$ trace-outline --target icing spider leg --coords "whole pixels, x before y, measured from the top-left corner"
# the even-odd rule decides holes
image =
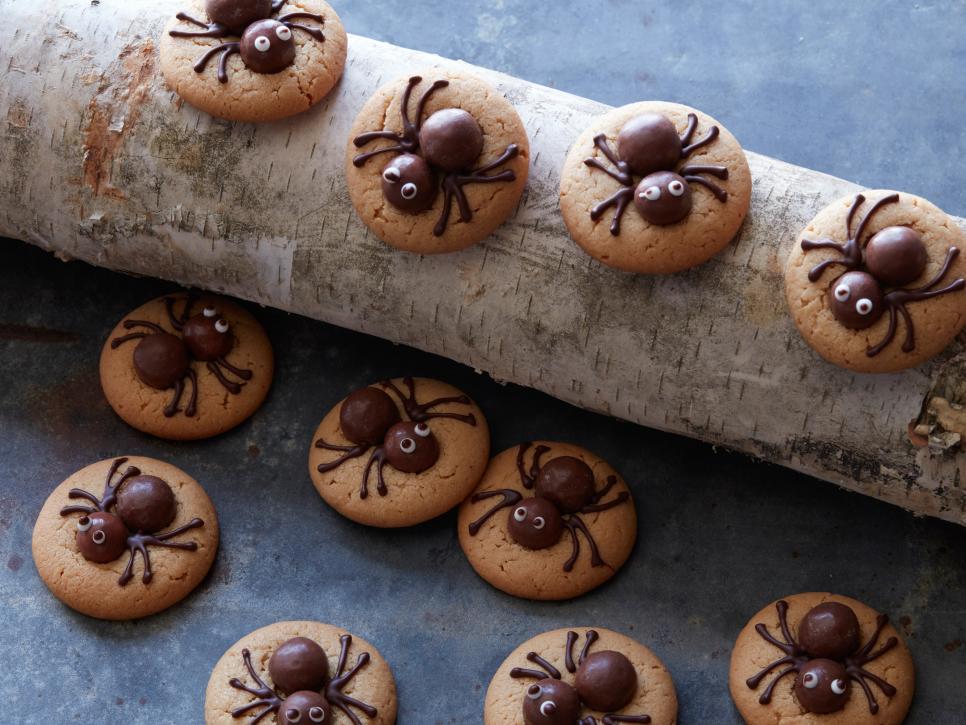
[[[238,377],[244,380],[249,380],[252,376],[252,371],[247,369],[240,369],[231,364],[223,357],[216,359],[216,363]]]
[[[434,236],[441,236],[444,232],[449,220],[453,200],[455,197],[460,213],[460,218],[464,223],[472,220],[472,210],[462,188],[466,185],[477,183],[490,183],[515,180],[516,176],[513,170],[508,169],[493,175],[486,175],[487,172],[517,156],[519,150],[516,144],[510,144],[501,156],[488,164],[467,174],[452,173],[447,175],[442,182],[444,193],[443,211],[434,229]]]
[[[167,417],[172,417],[180,410],[179,405],[185,386],[184,380],[186,378],[191,382],[192,390],[188,403],[185,409],[186,416],[193,417],[196,412],[197,395],[198,391],[197,380],[197,375],[193,368],[189,367],[185,374],[184,378],[177,380],[174,385],[174,392],[169,403],[164,409],[163,414]]]
[[[115,504],[117,491],[125,481],[142,473],[137,467],[129,466],[115,485],[111,483],[121,465],[127,462],[128,458],[122,457],[114,460],[106,476],[103,492],[100,498],[85,490],[78,488],[72,488],[68,493],[68,498],[75,499],[83,499],[93,503],[94,507],[76,505],[62,508],[60,514],[79,513],[89,514],[99,511],[106,511]]]
[[[258,675],[252,666],[250,653],[249,649],[242,649],[243,659],[249,674],[257,684],[258,688],[253,688],[246,685],[237,678],[229,679],[229,685],[234,688],[250,694],[258,698],[252,702],[234,709],[230,712],[233,718],[238,718],[251,710],[261,706],[266,708],[253,719],[249,725],[254,725],[268,715],[277,711],[281,705],[282,701],[273,689],[268,686]]]
[[[305,12],[291,12],[277,18],[277,21],[291,28],[296,28],[302,30],[318,40],[324,41],[325,37],[323,31],[319,28],[303,25],[305,24],[290,22],[294,19],[310,19],[324,25],[325,20],[322,15]]]
[[[384,446],[380,446],[374,449],[364,470],[362,484],[360,491],[360,498],[365,499],[369,494],[368,483],[371,470],[375,465],[377,472],[377,491],[380,496],[387,496],[388,490],[384,478],[383,469],[386,462],[386,456]]]
[[[695,183],[703,186],[711,191],[717,199],[721,202],[727,201],[727,192],[714,182],[701,176],[691,175],[684,175],[683,178],[690,183]]]
[[[511,489],[502,489],[500,490],[490,490],[477,493],[472,496],[471,502],[476,503],[491,497],[502,496],[503,500],[489,510],[479,518],[471,523],[468,529],[471,536],[475,536],[479,531],[483,524],[501,509],[515,505],[521,501],[523,497],[519,492]]]
[[[323,449],[343,452],[343,455],[331,462],[318,464],[317,469],[320,473],[324,473],[333,470],[341,465],[348,460],[355,458],[361,455],[370,447],[367,444],[342,446],[328,443],[321,439],[315,441],[315,447]]]
[[[125,320],[123,324],[124,329],[130,330],[137,327],[144,327],[152,330],[156,333],[165,333],[165,330],[158,325],[149,321],[135,320]],[[129,340],[143,338],[153,333],[138,331],[116,338],[111,341],[111,349],[115,349]]]
[[[601,133],[594,137],[594,144],[616,168],[616,171],[608,168],[596,158],[590,157],[584,160],[585,165],[595,168],[603,171],[617,181],[623,186],[633,186],[633,179],[628,166],[626,162],[622,161],[612,149],[607,140],[605,134]]]
[[[186,524],[163,534],[155,535],[136,534],[129,536],[127,541],[130,557],[124,571],[118,581],[119,585],[123,586],[129,582],[133,576],[133,568],[137,553],[140,553],[144,563],[144,570],[142,576],[142,582],[146,584],[152,580],[153,576],[148,548],[151,545],[188,551],[197,551],[197,542],[170,542],[169,539],[191,529],[203,526],[203,520],[196,518]]]
[[[616,476],[612,475],[608,477],[604,488],[593,496],[592,503],[582,508],[580,513],[591,513],[604,511],[615,507],[623,503],[629,499],[629,493],[625,491],[618,494],[615,498],[608,502],[598,503],[613,487],[617,481]]]
[[[610,197],[592,207],[590,214],[592,221],[598,221],[605,211],[612,206],[616,206],[615,212],[610,227],[610,233],[614,236],[618,236],[620,232],[620,221],[623,214],[634,195],[634,188],[626,187],[620,189]]]
[[[789,655],[772,662],[760,671],[746,680],[747,686],[751,689],[756,689],[761,682],[777,667],[787,664],[798,663],[799,658]]]
[[[578,668],[573,659],[573,646],[579,638],[576,632],[568,631],[566,638],[565,649],[565,666],[568,672],[574,674]]]
[[[423,113],[426,105],[431,96],[439,89],[449,86],[449,81],[445,80],[436,80],[423,94],[417,104],[416,117],[416,127],[417,129],[421,127]]]
[[[174,391],[170,401],[163,411],[164,417],[173,417],[179,410],[178,405],[183,393],[184,385],[183,379],[178,379],[174,385]]]
[[[585,643],[578,657],[577,664],[579,665],[583,663],[592,645],[599,639],[599,635],[596,630],[589,630],[586,634],[586,638]]]
[[[693,165],[686,165],[679,170],[679,174],[686,180],[693,183],[697,183],[704,186],[710,190],[719,201],[723,202],[727,201],[728,196],[727,192],[714,182],[708,179],[699,176],[699,174],[709,174],[719,179],[727,180],[729,176],[728,170],[726,167],[718,165],[710,165],[697,164]]]
[[[225,37],[231,34],[230,30],[226,27],[218,23],[208,23],[198,20],[183,12],[179,12],[176,16],[177,19],[206,29],[202,31],[174,30],[169,31],[170,37],[207,37],[220,38]]]
[[[768,685],[758,700],[760,704],[768,704],[771,700],[775,688],[780,680],[790,673],[797,672],[799,666],[794,664],[779,672]]]
[[[401,402],[408,417],[413,421],[422,422],[434,418],[449,418],[459,420],[475,427],[476,421],[474,414],[438,413],[430,412],[430,409],[438,405],[449,403],[470,404],[470,399],[465,395],[442,397],[420,404],[416,402],[415,385],[413,378],[408,376],[403,379],[409,394],[404,394],[391,380],[383,382],[382,386],[391,391]]]
[[[174,312],[174,305],[176,300],[172,297],[165,297],[165,304],[170,323],[174,329],[180,332],[185,322],[189,319],[191,308],[196,298],[195,293],[190,292],[186,295],[185,302],[180,318]]]
[[[510,672],[510,677],[518,679],[523,678],[530,678],[540,680],[550,678],[560,680],[562,676],[558,669],[545,659],[535,652],[529,652],[526,656],[527,660],[536,664],[544,671],[526,668],[513,668]]]
[[[359,718],[349,707],[355,707],[363,711],[368,717],[373,718],[378,714],[377,708],[349,696],[341,692],[342,688],[352,680],[359,671],[363,667],[370,661],[370,655],[366,652],[360,654],[354,667],[346,673],[344,671],[352,639],[350,635],[345,634],[340,637],[341,649],[336,674],[326,686],[325,696],[329,703],[337,707],[356,725],[361,725]]]
[[[562,568],[566,572],[571,572],[579,556],[580,550],[580,545],[578,535],[578,531],[583,533],[591,550],[591,563],[594,567],[606,565],[606,563],[601,556],[595,540],[584,522],[576,514],[572,514],[568,519],[564,521],[564,526],[570,531],[572,540],[572,553]]]
[[[448,85],[448,81],[436,81],[425,91],[417,104],[416,124],[411,121],[408,110],[412,93],[415,86],[423,80],[420,76],[414,76],[409,79],[401,104],[401,115],[403,127],[402,135],[383,130],[364,133],[356,137],[353,142],[356,147],[360,148],[377,139],[385,139],[394,140],[396,144],[357,155],[353,160],[353,164],[357,167],[361,167],[371,158],[382,153],[395,152],[412,153],[417,149],[419,144],[418,135],[422,113],[426,103],[432,94],[437,90]]]
[[[229,393],[237,395],[241,392],[242,385],[230,380],[225,376],[220,367],[213,360],[206,363],[207,369],[212,373],[221,384]]]
[[[227,83],[227,60],[229,56],[240,51],[240,44],[237,42],[228,42],[212,48],[202,55],[192,68],[198,73],[202,73],[210,59],[219,53],[222,53],[218,66],[217,76],[220,83]]]
[[[719,136],[719,130],[717,126],[711,126],[705,135],[700,139],[694,143],[690,143],[692,137],[697,127],[697,116],[693,113],[688,113],[688,125],[684,135],[681,138],[682,147],[681,158],[685,158],[689,156],[698,149],[714,141]]]
[[[880,208],[888,204],[899,202],[899,195],[896,193],[884,197],[878,200],[874,204],[861,220],[855,234],[852,238],[861,247],[861,238],[869,221]],[[854,213],[855,205],[852,206],[847,222],[847,226],[851,224],[852,213]]]
[[[533,488],[535,479],[540,467],[540,460],[544,454],[550,450],[549,446],[542,445],[535,447],[533,456],[529,473],[526,471],[524,463],[524,454],[533,444],[529,442],[525,442],[519,446],[516,459],[516,464],[522,485],[528,490]]]

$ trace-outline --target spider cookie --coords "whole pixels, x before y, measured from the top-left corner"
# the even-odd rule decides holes
[[[609,464],[583,448],[565,443],[540,442],[523,444],[499,453],[490,463],[475,492],[459,507],[458,532],[461,547],[476,572],[493,586],[512,595],[530,599],[557,600],[572,598],[591,590],[610,579],[628,558],[636,540],[636,510],[627,485]]]
[[[565,161],[560,188],[560,208],[572,238],[589,254],[606,265],[635,273],[670,274],[702,263],[721,251],[736,235],[749,209],[752,177],[744,154],[737,140],[712,117],[686,106],[661,102],[640,102],[612,110],[598,119],[574,143]]]
[[[472,491],[485,471],[489,453],[489,430],[482,412],[476,404],[454,387],[434,380],[409,377],[385,381],[354,391],[329,412],[316,430],[309,456],[309,474],[321,497],[342,515],[363,524],[380,527],[404,527],[427,521],[455,507]]]
[[[272,349],[264,330],[250,314],[224,297],[178,293],[155,299],[131,312],[112,331],[102,350],[100,364],[100,381],[107,400],[116,413],[132,427],[162,438],[177,440],[201,439],[217,435],[239,424],[255,412],[268,393],[273,373]]]
[[[105,460],[91,465],[72,475],[51,493],[41,511],[33,529],[32,552],[39,575],[55,596],[68,606],[91,617],[115,620],[135,619],[157,613],[180,601],[200,583],[213,563],[219,539],[219,526],[212,502],[198,483],[178,468],[155,459],[131,456]]]
[[[804,593],[785,598],[767,606],[751,619],[739,635],[731,657],[729,684],[732,697],[745,722],[751,725],[771,725],[777,722],[793,721],[802,725],[897,725],[904,720],[911,704],[914,690],[914,668],[909,650],[886,616],[853,599],[828,593]]]
[[[785,269],[785,293],[794,321],[806,342],[827,361],[852,370],[869,373],[894,372],[919,365],[941,352],[966,326],[966,262],[962,257],[966,236],[946,214],[926,200],[909,194],[878,190],[846,196],[820,211],[804,230],[790,252]]]
[[[396,722],[397,703],[395,682],[389,666],[372,645],[333,626],[311,621],[277,622],[250,633],[234,644],[217,663],[208,682],[205,704],[205,725],[254,725],[258,723],[276,723],[280,725],[364,725],[391,725]]]
[[[338,15],[324,0],[193,0],[166,25],[160,44],[161,71],[169,87],[195,107],[214,116],[237,121],[269,121],[284,118],[304,111],[325,98],[341,77],[347,53],[347,37]]]
[[[580,628],[573,630],[561,629],[541,634],[522,644],[502,664],[490,683],[485,700],[484,725],[615,725],[619,723],[650,723],[654,725],[675,725],[677,716],[677,700],[672,679],[667,669],[651,650],[626,636],[609,630]]]
[[[474,76],[431,68],[424,74],[396,80],[379,89],[359,113],[352,128],[345,166],[350,197],[362,221],[382,240],[399,249],[424,254],[451,252],[470,246],[491,234],[515,210],[528,177],[529,145],[524,126],[511,104],[496,90]]]

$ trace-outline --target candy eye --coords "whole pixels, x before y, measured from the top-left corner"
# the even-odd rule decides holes
[[[855,308],[858,314],[865,316],[871,313],[873,309],[873,305],[872,301],[867,298],[862,298],[857,301]]]
[[[416,446],[414,439],[406,437],[402,439],[399,444],[400,450],[404,453],[410,454],[415,450]]]
[[[254,44],[255,49],[261,52],[267,52],[270,48],[271,44],[269,38],[265,36],[260,36],[255,39]]]
[[[527,696],[531,699],[535,700],[540,698],[542,694],[542,687],[536,684],[529,686],[527,692]]]
[[[657,186],[651,186],[641,192],[639,196],[649,201],[657,201],[661,196],[661,189]]]
[[[276,35],[279,39],[283,41],[287,41],[291,39],[292,35],[291,30],[283,25],[276,28]]]
[[[92,539],[95,544],[103,544],[106,539],[106,533],[102,530],[96,530],[92,535]]]
[[[418,423],[414,428],[415,434],[421,437],[425,438],[429,436],[431,432],[429,426],[424,423]]]
[[[218,313],[214,307],[205,307],[203,310],[203,316],[207,318],[213,317]]]
[[[543,529],[546,523],[544,518],[539,516],[534,518],[532,524],[535,529],[539,530]]]
[[[555,702],[551,701],[546,701],[540,705],[540,711],[542,715],[546,716],[550,716],[556,713],[557,709]]]
[[[803,677],[802,683],[805,688],[809,689],[813,689],[817,687],[819,681],[817,675],[812,672],[807,672]]]
[[[525,508],[519,507],[514,511],[513,516],[516,521],[521,522],[525,521],[527,516],[527,512]]]
[[[315,706],[310,709],[308,713],[309,718],[312,722],[319,723],[323,722],[325,718],[325,712],[321,707]]]
[[[684,184],[680,181],[676,180],[672,180],[668,185],[668,190],[672,196],[679,197],[683,195],[685,190]]]
[[[844,302],[848,300],[850,296],[851,292],[850,287],[846,284],[840,284],[835,288],[834,293],[835,298],[840,302]]]
[[[89,530],[92,526],[92,522],[90,518],[85,516],[78,520],[76,524],[78,531],[85,532]]]
[[[229,325],[227,321],[222,318],[215,322],[215,328],[217,332],[221,333],[225,333],[229,330]]]
[[[388,167],[383,173],[383,177],[388,183],[393,184],[397,183],[400,180],[401,176],[399,169],[395,167]]]
[[[841,695],[845,693],[846,689],[846,681],[839,679],[834,679],[831,684],[831,690],[837,695]]]
[[[416,184],[409,182],[402,186],[401,191],[401,195],[404,199],[411,200],[417,195],[418,191]]]
[[[289,723],[297,723],[301,721],[302,714],[298,709],[292,708],[286,711],[285,716]]]

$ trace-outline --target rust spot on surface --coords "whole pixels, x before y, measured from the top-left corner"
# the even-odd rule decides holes
[[[97,196],[105,196],[118,199],[125,199],[123,191],[112,184],[110,171],[112,161],[138,120],[155,68],[155,56],[154,43],[149,39],[127,44],[116,59],[101,77],[98,93],[93,97],[89,105],[84,133],[83,184]]]
[[[23,563],[23,559],[18,555],[14,554],[9,557],[7,564],[8,569],[14,572],[19,571]]]
[[[953,652],[957,650],[962,647],[963,643],[960,639],[956,639],[950,642],[949,642],[944,645],[944,649],[948,652]]]

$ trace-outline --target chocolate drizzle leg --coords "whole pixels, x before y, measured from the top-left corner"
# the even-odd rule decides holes
[[[250,651],[246,648],[242,650],[243,661],[250,677],[254,680],[257,686],[253,688],[246,685],[236,677],[229,680],[229,686],[253,695],[256,699],[249,703],[232,710],[231,714],[233,718],[239,718],[251,710],[261,707],[263,708],[260,712],[256,713],[254,719],[249,721],[249,725],[254,725],[270,714],[277,712],[283,701],[276,692],[261,679],[252,666]]]
[[[371,659],[368,652],[360,653],[355,664],[350,670],[345,671],[349,650],[352,640],[351,635],[345,634],[340,637],[341,649],[335,676],[325,686],[325,696],[328,702],[337,707],[356,725],[362,725],[358,715],[349,708],[354,707],[360,710],[370,718],[376,717],[378,713],[377,708],[353,698],[342,692],[345,687]]]
[[[472,211],[462,187],[468,184],[479,183],[491,183],[505,181],[514,181],[516,176],[513,170],[508,169],[493,175],[486,174],[517,156],[520,148],[515,144],[510,144],[504,152],[495,160],[477,169],[460,173],[450,173],[445,176],[442,183],[444,194],[443,210],[433,232],[435,236],[441,236],[445,231],[451,211],[452,203],[455,197],[460,213],[460,219],[465,223],[472,221]]]
[[[458,420],[472,426],[476,426],[476,419],[472,413],[466,414],[431,412],[431,408],[448,403],[457,403],[463,405],[470,405],[470,399],[464,395],[437,398],[421,404],[416,401],[415,382],[412,377],[404,377],[403,382],[407,388],[407,394],[403,394],[391,380],[384,381],[381,385],[395,394],[401,402],[408,417],[415,422],[423,422],[435,418],[448,418]]]

